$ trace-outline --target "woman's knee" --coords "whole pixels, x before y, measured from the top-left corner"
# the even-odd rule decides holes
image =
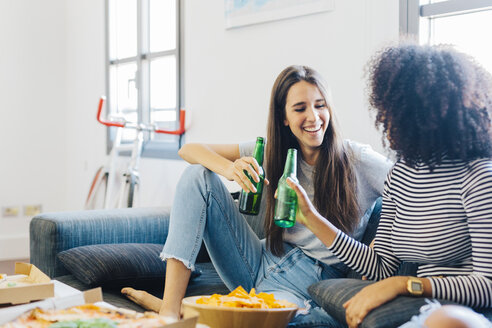
[[[192,189],[197,187],[201,189],[205,192],[210,189],[216,184],[222,184],[218,175],[203,166],[199,164],[195,164],[187,167],[183,173],[179,181],[177,188],[177,192],[186,194],[188,192]]]
[[[187,185],[191,183],[194,184],[198,182],[205,182],[207,178],[207,174],[208,175],[212,174],[212,172],[203,166],[199,164],[195,164],[193,165],[189,165],[185,170],[182,175],[180,179],[179,184]]]
[[[425,321],[425,327],[434,328],[446,328],[450,327],[459,328],[486,328],[492,326],[483,316],[464,306],[452,305],[444,305],[429,315]]]
[[[212,172],[200,164],[194,164],[188,166],[183,173],[181,177],[182,180],[191,180],[195,181],[196,180],[203,179],[207,173],[207,171]]]

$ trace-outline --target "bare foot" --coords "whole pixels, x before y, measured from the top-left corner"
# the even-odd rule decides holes
[[[130,287],[126,287],[121,290],[122,295],[123,294],[132,301],[141,306],[145,309],[148,310],[159,313],[162,304],[162,300],[144,291],[140,290],[136,290]]]

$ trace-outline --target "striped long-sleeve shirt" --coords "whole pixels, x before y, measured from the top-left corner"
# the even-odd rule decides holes
[[[430,278],[433,297],[450,300],[473,307],[492,307],[492,159],[481,159],[466,163],[448,160],[438,166],[431,172],[427,166],[409,167],[401,161],[397,162],[386,179],[380,223],[376,235],[373,250],[340,232],[329,249],[350,267],[373,280],[379,280],[394,275],[401,261],[416,262],[420,264],[416,276]]]

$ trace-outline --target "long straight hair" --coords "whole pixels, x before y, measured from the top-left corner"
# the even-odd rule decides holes
[[[320,75],[314,70],[305,66],[289,66],[280,73],[276,80],[272,89],[269,112],[266,151],[266,171],[270,184],[266,189],[267,205],[266,214],[264,225],[268,249],[275,255],[279,256],[283,254],[283,229],[275,225],[273,220],[275,200],[274,195],[279,180],[283,173],[283,169],[288,149],[293,148],[300,150],[299,144],[289,127],[283,124],[286,117],[286,100],[288,92],[293,85],[301,81],[305,81],[317,87],[325,99],[330,115],[330,120],[321,145],[314,171],[314,205],[320,214],[345,233],[351,234],[359,222],[359,211],[356,193],[356,185],[355,176],[351,161],[352,156],[347,151],[337,130],[336,123],[329,97]]]

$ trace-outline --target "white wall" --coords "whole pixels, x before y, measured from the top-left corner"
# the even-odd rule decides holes
[[[95,114],[98,97],[105,92],[104,2],[100,0],[69,1],[1,0],[0,5],[0,42],[11,45],[0,50],[1,66],[5,67],[0,77],[0,86],[7,96],[0,97],[2,116],[10,125],[2,130],[2,168],[11,173],[0,192],[0,206],[38,202],[50,211],[81,209],[93,174],[98,166],[105,161],[105,129],[96,123]],[[331,86],[337,114],[345,137],[368,143],[381,150],[379,134],[374,129],[367,110],[364,93],[363,67],[370,55],[381,45],[398,37],[398,2],[393,0],[335,0],[335,11],[227,30],[224,29],[224,0],[185,0],[184,5],[184,52],[185,106],[192,115],[192,123],[185,140],[217,143],[249,140],[264,134],[271,87],[276,76],[288,64],[307,64],[320,71]],[[141,163],[142,193],[142,206],[158,206],[171,204],[176,183],[186,165],[182,161],[147,159]],[[18,128],[28,119],[29,132],[21,136]],[[14,228],[18,234],[27,234],[26,226]],[[0,219],[0,234],[7,224],[6,219]]]
[[[264,135],[271,87],[277,74],[285,67],[292,64],[306,64],[320,71],[331,86],[338,117],[346,137],[368,142],[379,148],[379,136],[372,127],[364,101],[362,73],[364,65],[371,53],[383,43],[398,38],[398,2],[393,0],[375,1],[365,0],[335,1],[336,11],[322,13],[228,30],[224,30],[223,1],[192,1],[185,2],[185,86],[186,108],[193,110],[194,120],[192,128],[187,135],[187,140],[214,142],[251,140],[258,135]]]
[[[65,102],[67,92],[65,75],[66,63],[66,33],[65,0],[30,1],[26,0],[1,0],[0,5],[0,105],[1,124],[0,135],[0,171],[2,175],[0,186],[0,207],[12,206],[20,208],[19,216],[14,218],[0,218],[0,258],[23,258],[28,256],[28,245],[27,240],[29,219],[22,214],[22,206],[41,204],[45,210],[56,210],[65,208],[64,196],[66,191],[67,152],[65,146],[65,128],[67,113]]]
[[[105,93],[105,6],[103,0],[85,0],[83,1],[70,1],[66,3],[67,9],[65,14],[67,23],[65,28],[67,39],[66,56],[67,60],[66,75],[67,96],[66,109],[66,123],[67,173],[65,181],[67,192],[63,200],[67,209],[73,210],[82,209],[93,175],[98,167],[104,163],[106,146],[106,129],[96,121],[96,113],[99,97]]]

